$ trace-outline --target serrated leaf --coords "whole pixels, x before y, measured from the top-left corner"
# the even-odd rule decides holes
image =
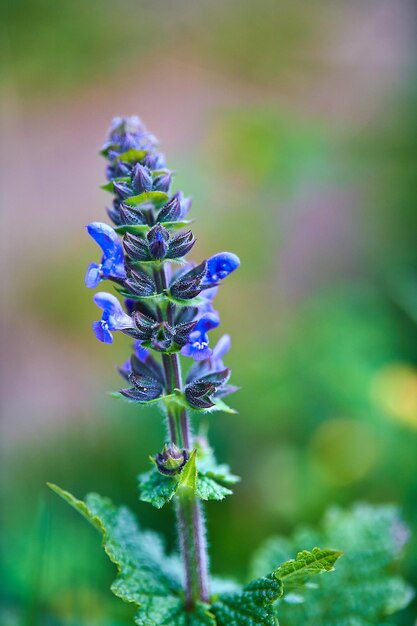
[[[282,622],[297,626],[382,626],[386,624],[389,616],[407,606],[413,596],[413,591],[405,581],[392,573],[393,562],[397,560],[407,535],[407,531],[395,507],[383,506],[357,505],[349,510],[333,509],[327,514],[320,530],[314,531],[303,529],[296,532],[293,540],[278,538],[268,540],[255,555],[252,571],[252,575],[257,576],[261,572],[268,571],[278,559],[286,558],[299,548],[319,543],[342,549],[344,553],[333,574],[323,580],[315,576],[316,589],[306,587],[302,591],[303,602],[299,604],[288,604],[285,600],[277,606],[278,615]]]
[[[144,192],[138,195],[129,197],[125,199],[125,203],[131,206],[138,206],[149,202],[153,204],[157,208],[161,207],[166,203],[169,198],[168,194],[164,192],[158,191],[150,191],[148,192]]]
[[[232,485],[237,483],[241,480],[239,476],[232,474],[228,465],[222,464],[221,465],[209,466],[209,469],[203,470],[206,476],[226,485]]]
[[[205,605],[198,604],[193,612],[185,612],[179,564],[177,557],[170,557],[166,555],[160,538],[153,532],[141,531],[133,515],[127,508],[114,506],[111,501],[96,494],[89,494],[84,501],[80,501],[69,493],[54,485],[49,485],[52,489],[91,522],[102,534],[104,548],[109,558],[118,567],[118,575],[111,588],[114,594],[126,602],[135,604],[138,608],[134,621],[139,626],[216,626],[214,618]]]
[[[333,571],[335,563],[342,554],[342,552],[328,549],[321,549],[315,546],[311,551],[305,550],[299,552],[295,559],[291,559],[286,561],[274,570],[274,575],[282,581],[284,585],[285,592],[289,591],[302,585],[308,577],[327,572]]]
[[[231,593],[221,594],[211,607],[211,611],[215,615],[217,626],[277,626],[278,623],[273,610],[273,603],[281,597],[282,593],[282,582],[271,573],[269,576],[257,579],[249,584],[240,593]]]
[[[154,468],[146,473],[142,474],[138,476],[140,498],[142,501],[147,502],[159,509],[161,508],[172,499],[178,487],[178,480],[174,477],[162,475],[156,468]]]
[[[228,488],[224,486],[217,482],[212,478],[199,472],[198,475],[196,485],[196,493],[198,497],[205,501],[210,500],[215,500],[219,501],[224,499],[227,495],[231,495],[233,492]]]

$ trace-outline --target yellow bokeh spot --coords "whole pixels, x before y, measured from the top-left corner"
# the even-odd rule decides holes
[[[409,365],[401,363],[396,363],[384,367],[377,373],[372,384],[371,391],[373,399],[377,407],[393,419],[413,427],[417,429],[417,369]]]
[[[322,423],[315,432],[310,443],[310,452],[313,465],[319,473],[328,483],[336,485],[347,485],[363,479],[377,461],[379,450],[376,434],[370,426],[356,420],[345,418],[337,418]]]

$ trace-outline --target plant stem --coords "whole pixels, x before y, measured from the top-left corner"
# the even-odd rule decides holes
[[[180,547],[185,571],[186,608],[191,611],[195,605],[196,601],[208,602],[209,596],[208,556],[205,535],[205,521],[201,503],[196,497],[193,490],[186,488],[180,490],[176,499],[176,513],[177,517]],[[169,409],[168,414],[168,427],[173,442],[190,452],[192,443],[189,419],[185,409]],[[171,393],[176,389],[182,389],[182,379],[179,358],[177,353],[163,355],[163,363],[167,387],[167,391]],[[163,264],[158,273],[158,281],[155,281],[161,293],[167,289],[167,280]],[[166,312],[166,320],[171,326],[173,323],[173,312],[171,303],[169,303]]]

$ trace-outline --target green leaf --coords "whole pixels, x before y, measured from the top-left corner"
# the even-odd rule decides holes
[[[269,576],[257,579],[245,587],[241,592],[221,594],[211,607],[211,611],[215,615],[217,626],[277,626],[278,623],[273,610],[273,603],[281,597],[283,591],[282,582],[273,575],[275,574],[270,574]]]
[[[118,155],[115,160],[117,161],[121,161],[129,163],[141,161],[146,155],[149,152],[146,150],[141,150],[132,148],[123,153]]]
[[[145,203],[150,202],[157,208],[161,207],[168,201],[169,197],[165,192],[157,191],[150,191],[148,192],[144,192],[138,195],[129,197],[130,198],[125,199],[125,203],[133,207],[138,206]]]
[[[285,591],[293,589],[303,585],[308,577],[326,572],[333,571],[335,563],[343,553],[339,551],[332,550],[315,547],[311,551],[305,550],[299,552],[295,559],[288,560],[274,570],[274,575],[283,582]]]
[[[197,478],[196,451],[197,450],[192,450],[191,454],[189,459],[183,468],[179,476],[179,487],[186,489],[190,489],[196,492]]]
[[[196,491],[197,496],[203,500],[223,500],[227,495],[231,495],[233,492],[228,488],[220,484],[213,479],[206,475],[199,473],[197,478]]]
[[[253,577],[269,570],[277,560],[288,557],[302,547],[320,544],[333,546],[344,550],[344,555],[333,574],[323,580],[321,576],[315,577],[316,589],[304,587],[301,592],[303,603],[291,604],[291,593],[285,596],[276,609],[281,622],[297,626],[383,626],[392,614],[406,607],[413,597],[413,591],[405,581],[393,572],[393,566],[400,555],[407,531],[395,506],[373,506],[361,504],[348,510],[332,509],[326,516],[319,531],[313,531],[305,528],[296,532],[292,540],[279,538],[269,539],[256,554],[252,569]],[[286,591],[290,589],[290,578],[283,578]],[[284,572],[288,566],[284,563]]]
[[[199,603],[192,613],[185,611],[180,572],[181,568],[177,557],[166,556],[161,540],[155,533],[141,530],[132,514],[127,508],[114,506],[111,501],[96,494],[89,494],[84,501],[80,501],[69,493],[54,485],[49,485],[52,489],[85,517],[101,532],[103,539],[103,546],[110,560],[117,566],[118,575],[111,588],[114,594],[126,602],[135,604],[138,609],[134,619],[137,626],[217,626],[214,618],[205,605]]]
[[[145,502],[147,502],[159,509],[172,499],[178,487],[178,480],[174,477],[163,475],[155,468],[146,473],[141,474],[138,478],[139,484],[140,499]]]
[[[202,469],[207,477],[211,478],[218,482],[228,485],[232,485],[237,483],[241,480],[239,476],[232,474],[228,465],[223,464],[219,465],[211,466],[205,470]]]

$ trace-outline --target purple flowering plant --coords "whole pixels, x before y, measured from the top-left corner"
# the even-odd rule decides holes
[[[50,486],[89,520],[102,534],[106,553],[117,566],[118,575],[111,588],[115,595],[137,607],[134,623],[144,626],[160,625],[183,626],[274,626],[281,601],[292,601],[295,587],[305,588],[305,581],[312,575],[333,570],[340,551],[316,548],[299,552],[294,558],[272,567],[243,587],[232,581],[220,580],[210,575],[203,504],[208,501],[219,501],[232,493],[231,487],[239,480],[225,464],[218,464],[206,438],[195,434],[192,422],[194,415],[216,411],[234,412],[223,399],[238,389],[229,383],[230,371],[222,361],[230,348],[230,337],[224,334],[214,346],[209,332],[220,325],[220,317],[213,304],[218,288],[239,266],[239,258],[231,252],[220,252],[197,264],[185,259],[196,243],[188,216],[192,201],[180,191],[172,192],[173,173],[168,167],[155,139],[137,117],[114,118],[101,153],[107,161],[105,189],[113,196],[107,213],[114,226],[99,222],[90,223],[86,230],[101,250],[100,257],[89,265],[85,278],[86,287],[105,289],[92,296],[102,316],[91,325],[96,338],[103,343],[111,344],[117,331],[132,337],[132,356],[118,369],[124,384],[115,395],[124,400],[139,405],[157,404],[166,418],[167,438],[161,450],[151,458],[150,470],[138,477],[139,498],[159,509],[172,502],[177,520],[179,554],[166,555],[158,535],[141,529],[131,511],[93,493],[82,501],[56,486]]]

